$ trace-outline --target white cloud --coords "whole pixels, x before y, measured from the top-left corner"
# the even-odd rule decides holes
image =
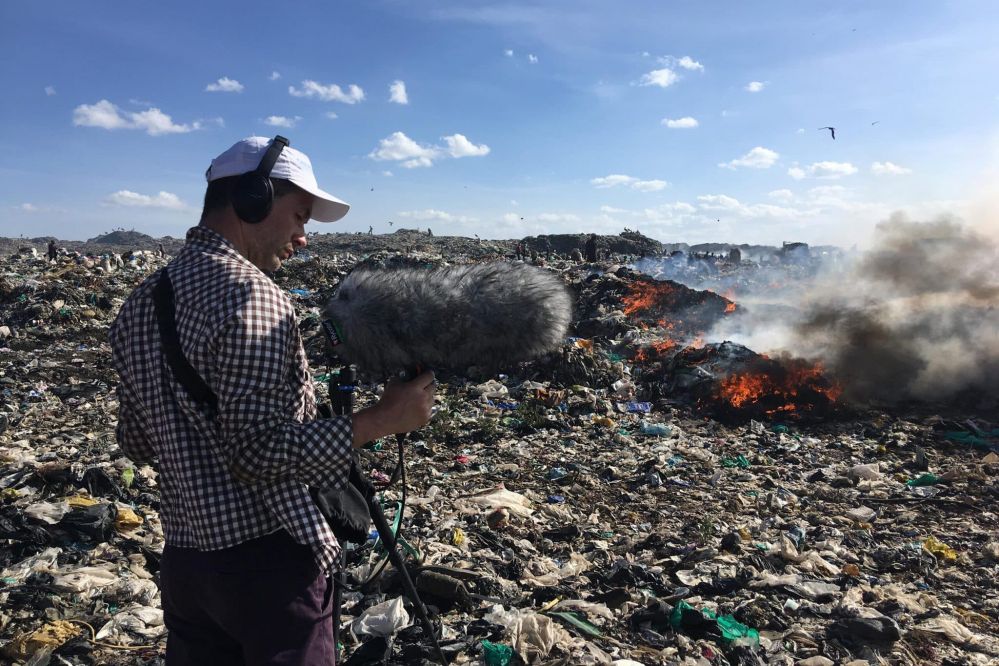
[[[805,133],[805,129],[803,128],[798,128],[795,133],[798,134],[803,134]]]
[[[339,85],[335,84],[324,85],[313,80],[304,80],[300,89],[290,85],[288,89],[289,94],[296,97],[315,98],[325,101],[335,101],[350,104],[358,103],[365,98],[365,93],[360,87],[354,84],[349,84],[347,92],[343,91]]]
[[[611,214],[626,214],[630,212],[629,210],[625,209],[618,208],[606,205],[602,205],[599,210],[604,213]]]
[[[790,190],[785,188],[769,191],[768,196],[777,200],[787,202],[794,198],[793,192]]]
[[[76,126],[98,127],[109,130],[122,129],[140,129],[153,136],[176,133],[184,133],[201,129],[201,122],[197,121],[190,124],[175,124],[169,115],[165,114],[157,108],[151,108],[141,112],[124,112],[107,100],[101,100],[93,105],[80,104],[74,111],[72,123]]]
[[[700,210],[709,211],[716,214],[724,212],[741,217],[752,218],[770,217],[789,218],[799,217],[805,213],[801,210],[769,204],[744,204],[737,199],[723,194],[703,195],[697,197]]]
[[[338,114],[332,111],[327,111],[324,115],[326,118],[334,120],[338,118]]]
[[[760,92],[764,89],[767,84],[764,82],[756,81],[752,81],[746,85],[744,89],[749,92],[754,93]]]
[[[445,157],[458,158],[489,155],[490,149],[486,144],[476,145],[461,134],[455,134],[443,137],[446,146],[433,145],[429,146],[419,144],[400,131],[398,131],[380,141],[379,147],[367,155],[372,159],[380,161],[392,160],[401,162],[401,166],[406,168],[429,167],[437,160]]]
[[[779,157],[778,153],[772,150],[759,146],[757,146],[741,157],[718,165],[723,168],[735,169],[739,167],[758,168],[768,168],[774,165]]]
[[[649,192],[660,191],[668,187],[669,183],[663,180],[653,179],[655,180],[637,180],[630,185],[632,189],[643,192]]]
[[[74,111],[73,123],[77,126],[83,126],[100,127],[108,130],[134,128],[132,124],[127,118],[122,116],[118,108],[107,100],[101,100],[93,105],[79,105]]]
[[[698,122],[695,118],[688,116],[676,119],[664,118],[662,119],[661,124],[669,128],[695,128],[699,126]]]
[[[31,203],[24,203],[19,206],[15,207],[19,210],[26,212],[36,212],[40,209],[35,205]]]
[[[666,88],[678,81],[680,77],[673,71],[669,67],[651,71],[643,75],[639,84],[641,86],[656,86]]]
[[[441,156],[441,149],[431,146],[422,146],[407,136],[402,131],[398,131],[384,139],[380,140],[378,148],[368,156],[377,161],[389,160],[400,161],[405,168],[428,167],[432,165],[433,161]]]
[[[384,170],[383,172],[382,170],[382,175],[386,177],[391,177],[393,176],[393,172],[389,170]]]
[[[205,91],[214,92],[242,92],[245,88],[239,81],[225,77],[221,77],[214,83],[208,84],[205,89]]]
[[[689,70],[700,71],[705,70],[702,64],[694,60],[688,56],[682,56],[677,62],[678,65],[683,68]]]
[[[398,216],[404,218],[422,221],[463,222],[474,222],[477,218],[455,215],[442,210],[432,209],[426,209],[422,210],[408,211],[399,212]]]
[[[120,190],[108,196],[104,202],[109,205],[132,207],[161,208],[175,210],[183,210],[188,207],[175,194],[163,191],[154,196],[140,194],[127,190]]]
[[[269,80],[273,81],[281,78],[281,74],[280,73],[276,71],[272,71],[269,77]]]
[[[610,188],[619,185],[626,185],[638,180],[635,178],[630,176],[619,174],[613,174],[603,177],[599,177],[591,179],[590,183],[598,188]]]
[[[390,95],[390,102],[404,105],[408,105],[408,98],[405,83],[400,80],[395,80],[389,85]]]
[[[157,108],[150,108],[149,110],[131,114],[135,127],[139,129],[144,129],[149,135],[154,136],[165,134],[180,133],[185,133],[202,128],[201,124],[198,120],[188,125],[181,125],[173,123],[171,117],[161,111]]]
[[[876,175],[903,175],[911,173],[911,169],[887,161],[885,162],[873,162],[871,166],[871,172]]]
[[[502,216],[502,220],[509,224],[513,224],[523,219],[516,213],[507,213]]]
[[[448,154],[455,158],[475,156],[483,156],[489,154],[490,148],[486,144],[476,145],[471,142],[461,133],[443,137],[447,145]]]
[[[537,56],[533,54],[529,54],[528,57],[528,61],[532,64],[537,64],[538,60]]]
[[[52,86],[46,86],[44,89],[46,95],[49,96],[53,96],[57,94],[55,88]]]
[[[804,168],[796,166],[790,167],[787,174],[797,181],[806,178],[831,179],[836,179],[857,173],[857,168],[849,163],[845,163],[829,161],[816,162]]]
[[[301,118],[300,116],[288,117],[284,116],[272,115],[264,119],[264,123],[270,126],[286,128],[293,128]]]
[[[504,55],[507,57],[513,57],[514,53],[515,52],[511,49],[508,49],[504,50]]]
[[[603,189],[615,187],[623,185],[637,191],[646,192],[660,191],[669,186],[669,182],[662,180],[641,180],[635,177],[621,174],[611,174],[604,177],[599,177],[591,179],[590,183],[597,188]]]

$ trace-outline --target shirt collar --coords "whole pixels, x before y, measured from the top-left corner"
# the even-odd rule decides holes
[[[227,256],[257,270],[260,270],[236,249],[232,242],[219,233],[207,227],[198,225],[189,229],[186,234],[186,242],[193,249]]]

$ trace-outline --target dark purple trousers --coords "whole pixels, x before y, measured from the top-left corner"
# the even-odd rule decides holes
[[[219,551],[207,551],[169,546],[164,547],[160,570],[161,600],[168,633],[166,663],[170,666],[204,665],[227,666],[269,666],[286,665],[331,666],[335,659],[332,617],[332,582],[320,572],[310,547],[297,544],[284,530]]]

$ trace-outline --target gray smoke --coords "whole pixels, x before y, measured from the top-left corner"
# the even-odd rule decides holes
[[[843,383],[848,398],[892,402],[911,399],[938,401],[976,392],[995,392],[999,385],[999,252],[995,243],[948,217],[926,222],[912,222],[898,212],[876,228],[875,245],[846,272],[820,282],[803,304],[788,344],[791,352],[822,360],[830,373]]]
[[[562,344],[572,316],[572,300],[562,279],[548,271],[519,263],[493,262],[427,270],[406,268],[381,270],[361,269],[348,274],[326,306],[327,317],[338,325],[346,340],[335,350],[366,372],[383,376],[415,368],[463,370],[471,366],[496,370],[540,355]]]

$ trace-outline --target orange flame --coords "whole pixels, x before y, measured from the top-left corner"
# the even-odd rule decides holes
[[[648,310],[658,305],[667,297],[675,292],[675,288],[666,282],[656,283],[633,282],[629,285],[629,293],[622,297],[625,315],[631,315],[642,310]]]
[[[730,313],[735,311],[736,309],[736,303],[732,301],[730,301],[726,304],[725,309],[725,314]]]
[[[830,402],[835,402],[842,393],[842,387],[824,378],[824,369],[821,364],[809,365],[795,363],[786,368],[787,372],[785,377],[779,378],[774,374],[758,372],[735,373],[721,381],[719,392],[719,397],[734,407],[739,408],[757,403],[765,399],[774,398],[784,403],[779,406],[766,411],[767,414],[794,412],[799,408],[797,400],[803,388],[822,395]]]

